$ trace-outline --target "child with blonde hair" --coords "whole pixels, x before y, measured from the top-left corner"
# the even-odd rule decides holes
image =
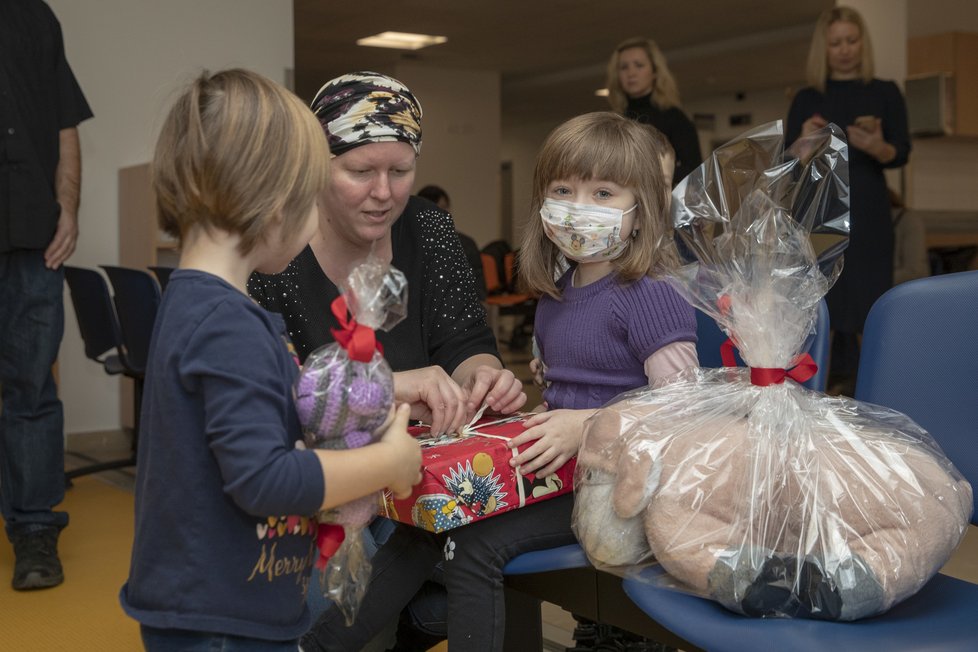
[[[180,265],[171,276],[154,326],[142,405],[136,485],[136,526],[129,578],[119,596],[125,611],[139,622],[146,650],[294,650],[310,623],[305,597],[316,552],[316,513],[388,487],[403,495],[420,479],[420,449],[406,431],[408,406],[399,406],[378,443],[351,450],[306,450],[290,391],[299,370],[282,318],[259,307],[247,297],[246,282],[253,271],[280,272],[317,231],[317,198],[328,178],[328,146],[315,116],[290,92],[256,73],[238,69],[200,75],[176,101],[164,123],[152,165],[160,227],[181,241]]]

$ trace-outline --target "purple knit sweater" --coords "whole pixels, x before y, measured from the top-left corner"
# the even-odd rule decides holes
[[[570,282],[572,270],[568,270],[557,283],[564,298],[559,301],[545,295],[538,304],[534,328],[542,358],[548,369],[546,379],[550,384],[543,396],[551,409],[569,408],[580,409],[600,407],[622,392],[648,384],[643,362],[661,347],[676,342],[696,342],[696,320],[693,308],[666,282],[644,277],[632,283],[620,284],[614,274],[581,288],[574,288]]]

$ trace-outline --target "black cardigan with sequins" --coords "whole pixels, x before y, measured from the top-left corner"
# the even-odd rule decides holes
[[[451,217],[425,200],[412,196],[402,214],[392,227],[393,265],[404,273],[408,280],[408,316],[389,332],[377,332],[378,340],[383,344],[385,357],[394,371],[403,371],[439,364],[450,375],[461,362],[474,355],[484,353],[499,357],[494,337],[486,322],[485,311],[476,294],[476,281],[456,233]],[[334,341],[329,328],[339,328],[329,306],[339,293],[336,285],[325,276],[311,249],[307,246],[282,273],[274,275],[253,274],[248,285],[250,295],[268,310],[282,314],[301,360],[318,347]]]

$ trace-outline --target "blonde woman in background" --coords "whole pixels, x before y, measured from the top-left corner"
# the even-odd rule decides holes
[[[621,42],[615,49],[609,61],[606,84],[609,92],[608,99],[613,111],[639,122],[652,125],[664,134],[675,153],[675,163],[671,179],[673,187],[703,162],[697,132],[694,125],[682,110],[678,88],[663,54],[654,41],[636,36]]]
[[[850,207],[850,235],[843,272],[826,297],[834,335],[844,334],[838,344],[849,342],[854,349],[871,306],[893,283],[894,255],[894,231],[884,169],[901,167],[907,162],[911,146],[908,130],[906,105],[896,83],[874,78],[873,56],[869,33],[860,14],[850,7],[838,6],[824,11],[816,25],[811,44],[807,69],[808,87],[801,89],[794,98],[789,111],[785,140],[788,144],[832,122],[846,131],[849,147]],[[858,362],[856,355],[845,359],[835,355],[830,389],[841,382],[840,390],[849,393],[854,386],[854,378],[839,378],[855,373]]]

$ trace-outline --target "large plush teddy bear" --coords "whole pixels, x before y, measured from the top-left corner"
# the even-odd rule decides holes
[[[734,611],[755,616],[778,615],[847,621],[880,613],[915,592],[940,569],[964,535],[972,507],[972,489],[920,428],[902,414],[842,397],[826,397],[791,383],[760,388],[750,384],[748,370],[690,369],[674,382],[656,390],[637,390],[598,412],[588,423],[577,466],[575,532],[591,558],[597,565],[620,566],[655,560],[685,588],[717,600]]]

